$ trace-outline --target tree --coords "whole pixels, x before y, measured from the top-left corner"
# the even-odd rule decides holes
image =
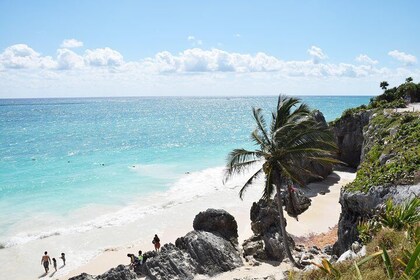
[[[410,83],[413,82],[413,78],[412,77],[408,77],[407,79],[406,77],[406,83]]]
[[[276,111],[272,113],[272,123],[268,130],[261,108],[253,108],[253,114],[256,124],[256,129],[252,132],[251,137],[259,149],[251,151],[243,149],[235,149],[229,154],[226,167],[225,180],[229,180],[231,176],[244,172],[251,166],[261,163],[261,168],[249,178],[240,190],[239,195],[241,200],[246,189],[252,184],[253,180],[263,174],[265,175],[265,180],[262,199],[270,199],[275,192],[276,195],[280,219],[281,234],[283,239],[283,243],[288,257],[295,266],[300,267],[293,258],[290,249],[284,222],[283,203],[283,197],[290,189],[290,184],[306,185],[302,180],[302,175],[318,176],[305,168],[302,163],[309,161],[317,162],[321,164],[327,164],[340,163],[331,156],[337,151],[332,133],[328,128],[315,121],[307,105],[301,104],[299,99],[280,95],[278,99]]]
[[[380,87],[384,90],[386,90],[389,85],[387,81],[383,81],[380,83]]]

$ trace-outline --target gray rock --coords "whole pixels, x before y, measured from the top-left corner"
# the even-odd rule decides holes
[[[115,268],[110,269],[110,270],[103,274],[95,277],[96,276],[89,275],[85,273],[83,273],[80,275],[71,278],[68,280],[130,280],[137,279],[137,274],[129,269],[129,268],[123,265],[120,265]]]
[[[224,210],[208,209],[207,210],[198,214],[195,218],[193,222],[193,226],[194,230],[211,232],[220,235],[225,238],[237,244],[238,232],[238,228],[237,223],[234,217],[230,214]]]
[[[175,246],[187,252],[197,263],[197,272],[201,274],[206,274],[212,276],[219,273],[231,270],[243,265],[243,263],[238,250],[230,241],[219,236],[205,231],[192,231],[185,236],[177,239]]]
[[[281,233],[279,215],[275,201],[271,200],[261,200],[251,206],[251,228],[255,234],[249,239],[244,241],[243,245],[244,251],[244,256],[251,255],[255,258],[260,260],[281,261],[285,258],[286,254]],[[294,240],[288,235],[289,244],[291,249],[294,248]]]
[[[385,187],[381,186],[377,187],[372,187],[367,193],[359,192],[351,192],[342,190],[340,196],[341,212],[338,225],[338,239],[333,248],[333,254],[340,255],[350,248],[354,241],[358,241],[357,223],[363,219],[367,219],[372,217],[378,207],[379,207],[390,198],[397,204],[400,204],[410,199],[415,196],[420,196],[420,184],[414,185],[395,186]]]
[[[350,167],[357,168],[361,161],[362,149],[363,144],[364,140],[363,129],[369,122],[369,120],[373,112],[368,110],[367,111],[363,111],[343,117],[338,120],[334,123],[332,127],[333,131],[339,150],[338,159],[346,163]]]
[[[308,251],[308,252],[316,255],[320,254],[321,250],[317,247],[316,246],[312,246]]]
[[[328,245],[325,246],[322,250],[323,253],[329,255],[331,255],[333,251],[333,246],[328,244]]]
[[[348,250],[345,252],[338,258],[337,263],[343,262],[343,261],[355,259],[357,256],[358,255],[351,250]]]

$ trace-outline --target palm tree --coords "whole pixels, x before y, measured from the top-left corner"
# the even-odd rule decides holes
[[[383,81],[380,83],[380,87],[384,90],[386,90],[389,85],[387,81]]]
[[[281,233],[287,256],[296,267],[300,267],[293,258],[289,247],[284,218],[283,207],[283,194],[291,190],[287,187],[292,184],[305,185],[302,179],[303,175],[309,175],[319,177],[306,168],[303,163],[310,161],[319,163],[323,165],[340,162],[331,157],[337,150],[332,133],[324,126],[315,121],[307,105],[301,104],[299,99],[280,95],[278,99],[276,112],[272,112],[272,123],[268,130],[261,108],[253,108],[253,114],[256,124],[256,129],[252,132],[251,137],[259,149],[251,151],[243,149],[234,149],[228,157],[224,180],[229,180],[233,175],[244,172],[251,166],[258,164],[262,167],[249,178],[240,190],[239,195],[241,200],[246,189],[252,184],[253,180],[263,174],[265,175],[265,181],[262,198],[267,200],[276,192],[277,202],[280,220]]]

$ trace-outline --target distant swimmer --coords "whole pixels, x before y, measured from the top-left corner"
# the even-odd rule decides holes
[[[66,262],[65,253],[61,253],[61,257],[59,258],[61,258],[63,262],[63,266],[67,265],[66,264]]]
[[[160,247],[160,240],[158,236],[157,235],[156,233],[152,241],[152,242],[154,245],[156,253],[157,252],[159,251]]]
[[[43,265],[45,270],[45,273],[48,273],[49,269],[49,264],[51,264],[51,260],[49,256],[48,255],[47,251],[45,251],[43,256],[42,257],[41,261],[41,265]]]

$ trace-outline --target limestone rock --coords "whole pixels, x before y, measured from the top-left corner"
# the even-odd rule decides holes
[[[210,232],[221,235],[223,237],[237,244],[238,232],[238,228],[237,223],[234,217],[230,214],[224,210],[208,209],[207,210],[198,214],[195,218],[193,222],[193,226],[194,230]]]

